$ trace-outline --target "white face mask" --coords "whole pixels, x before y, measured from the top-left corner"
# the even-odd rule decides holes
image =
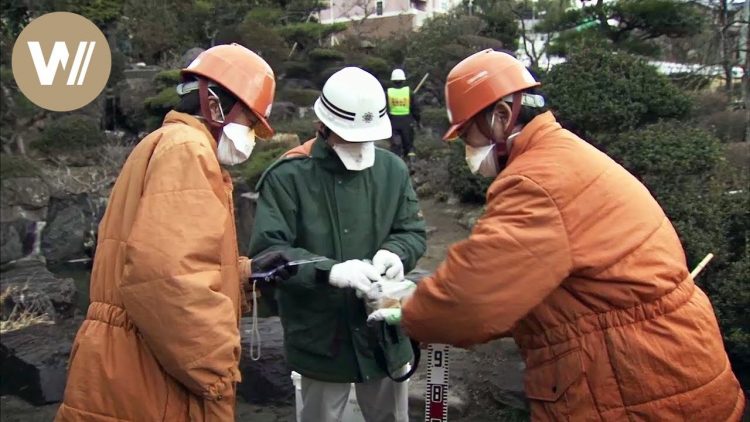
[[[497,176],[499,172],[495,151],[495,144],[479,147],[472,147],[466,144],[465,149],[466,161],[470,170],[474,174],[478,174],[485,177],[493,178]]]
[[[343,143],[338,143],[332,146],[333,149],[341,160],[344,165],[348,170],[359,171],[366,169],[374,165],[375,153],[374,142],[368,142],[358,143],[347,142]]]
[[[246,126],[235,123],[229,123],[223,127],[222,134],[218,145],[217,156],[218,160],[221,164],[230,166],[239,164],[247,160],[250,156],[255,144],[255,135],[254,130]]]

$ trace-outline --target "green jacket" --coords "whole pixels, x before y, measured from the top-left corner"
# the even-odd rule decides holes
[[[321,255],[332,260],[299,267],[298,274],[278,286],[276,297],[284,330],[286,356],[291,368],[306,377],[329,382],[363,382],[387,376],[375,361],[371,338],[380,338],[377,343],[384,353],[391,375],[413,358],[410,343],[399,328],[378,324],[373,327],[367,327],[365,306],[362,299],[357,298],[353,289],[343,289],[330,286],[327,281],[330,268],[337,263],[352,259],[371,259],[379,249],[386,249],[400,256],[406,272],[412,270],[426,249],[425,225],[407,169],[402,160],[391,153],[377,147],[374,167],[358,172],[346,170],[337,155],[321,138],[312,145],[311,157],[298,157],[279,160],[266,171],[258,184],[259,197],[250,249],[250,257],[269,250],[284,250],[294,259]]]

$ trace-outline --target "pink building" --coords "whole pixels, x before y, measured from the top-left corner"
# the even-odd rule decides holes
[[[329,7],[320,11],[319,16],[319,21],[325,24],[346,22],[350,24],[350,29],[362,35],[379,36],[387,36],[397,32],[411,31],[420,27],[425,20],[437,14],[445,13],[462,2],[460,0],[328,0]]]

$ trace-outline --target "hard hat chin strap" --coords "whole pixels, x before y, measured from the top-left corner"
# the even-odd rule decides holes
[[[507,124],[505,131],[505,137],[506,139],[511,135],[514,128],[515,128],[516,122],[520,114],[522,103],[522,92],[515,92],[513,96],[510,119]]]
[[[212,135],[217,142],[219,141],[223,127],[234,120],[242,111],[242,104],[239,100],[234,104],[228,115],[225,116],[223,121],[215,121],[212,117],[209,105],[209,91],[208,80],[201,78],[198,83],[201,114],[207,125]],[[216,101],[221,109],[221,101],[217,96]]]

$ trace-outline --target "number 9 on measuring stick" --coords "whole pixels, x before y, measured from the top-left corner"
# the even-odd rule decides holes
[[[448,361],[449,346],[444,344],[430,344],[428,347],[428,356],[427,379],[425,395],[425,422],[447,422],[448,412]]]

